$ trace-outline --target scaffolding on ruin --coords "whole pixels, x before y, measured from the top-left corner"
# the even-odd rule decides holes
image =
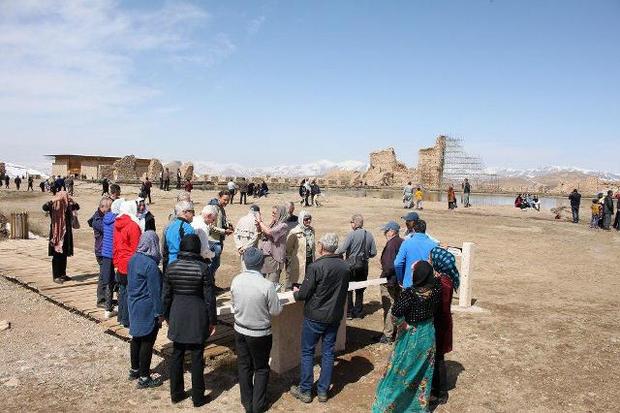
[[[463,147],[463,139],[458,137],[445,136],[445,144],[443,170],[441,181],[441,187],[445,189],[450,185],[454,185],[455,189],[459,189],[462,182],[467,178],[476,192],[478,190],[495,191],[499,190],[499,179],[497,175],[487,172],[485,164],[479,156],[468,154]]]

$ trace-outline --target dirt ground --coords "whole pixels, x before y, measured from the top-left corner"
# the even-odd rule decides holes
[[[589,230],[587,204],[582,208],[580,225],[554,220],[550,211],[520,211],[510,207],[476,207],[448,211],[444,203],[427,202],[420,214],[427,222],[428,232],[446,244],[460,246],[465,240],[476,243],[473,292],[476,303],[485,313],[454,313],[454,352],[447,354],[451,399],[436,412],[589,412],[616,411],[620,384],[620,326],[617,303],[620,299],[620,233]],[[150,410],[177,411],[192,408],[189,399],[172,407],[168,397],[168,381],[159,389],[142,391],[127,382],[128,344],[103,333],[94,323],[69,312],[10,282],[0,278],[0,318],[13,322],[11,330],[0,332],[0,410],[57,411],[127,411]],[[347,350],[338,357],[329,403],[302,405],[285,392],[297,380],[298,370],[271,379],[269,393],[273,412],[368,412],[391,347],[371,342],[382,323],[378,288],[369,288],[366,295],[366,318],[349,323]],[[328,192],[324,208],[311,208],[318,235],[331,230],[344,236],[349,229],[350,214],[363,213],[367,227],[375,236],[380,250],[386,242],[377,227],[391,219],[399,220],[404,211],[397,200],[343,196]],[[202,409],[212,411],[241,412],[233,355],[210,366],[206,373],[207,387],[214,400]],[[50,194],[17,192],[0,190],[0,213],[18,210],[31,210],[31,228],[45,235],[50,224],[40,208]],[[85,223],[96,207],[100,193],[97,184],[78,184],[76,198],[81,205],[80,218],[83,227],[76,233],[76,246],[92,249],[92,232]],[[176,191],[165,193],[155,189],[151,207],[160,230],[172,210]],[[217,275],[218,284],[228,286],[237,269],[238,260],[229,241],[224,250],[223,264]],[[267,215],[272,204],[298,199],[294,192],[271,195],[256,202]],[[193,191],[198,211],[215,195],[215,191]],[[235,203],[226,209],[233,224],[248,209]],[[152,367],[167,378],[165,361],[154,356]],[[371,278],[379,274],[378,258],[371,261]],[[124,195],[133,197],[138,187],[123,187]]]

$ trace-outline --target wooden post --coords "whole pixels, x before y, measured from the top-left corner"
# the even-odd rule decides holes
[[[472,291],[472,270],[475,244],[471,242],[464,242],[463,244],[461,262],[459,297],[459,307],[471,307]]]
[[[10,218],[10,239],[28,239],[29,230],[28,221],[28,213],[24,211],[25,212],[15,212],[11,213]]]

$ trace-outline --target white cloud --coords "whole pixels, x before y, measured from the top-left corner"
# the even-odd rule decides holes
[[[111,0],[69,1],[51,0],[21,0],[0,3],[0,111],[7,113],[53,113],[77,111],[113,111],[143,102],[159,93],[157,87],[141,81],[136,72],[136,65],[141,53],[152,53],[158,56],[188,56],[191,49],[196,59],[206,59],[212,64],[230,55],[235,49],[234,44],[223,34],[216,35],[214,39],[198,45],[192,40],[192,31],[208,23],[210,15],[202,9],[188,3],[170,2],[155,10],[137,11],[122,9],[119,2]]]
[[[257,34],[260,30],[266,19],[267,18],[263,15],[262,15],[255,18],[250,21],[247,27],[247,30],[248,34],[253,35]]]

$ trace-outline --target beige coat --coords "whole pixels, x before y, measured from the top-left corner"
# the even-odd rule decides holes
[[[286,246],[286,289],[291,288],[292,283],[300,283],[305,279],[306,265],[306,238],[302,224],[300,224],[291,229],[287,237]],[[312,259],[314,260],[315,251],[315,247],[313,244],[313,255]]]

